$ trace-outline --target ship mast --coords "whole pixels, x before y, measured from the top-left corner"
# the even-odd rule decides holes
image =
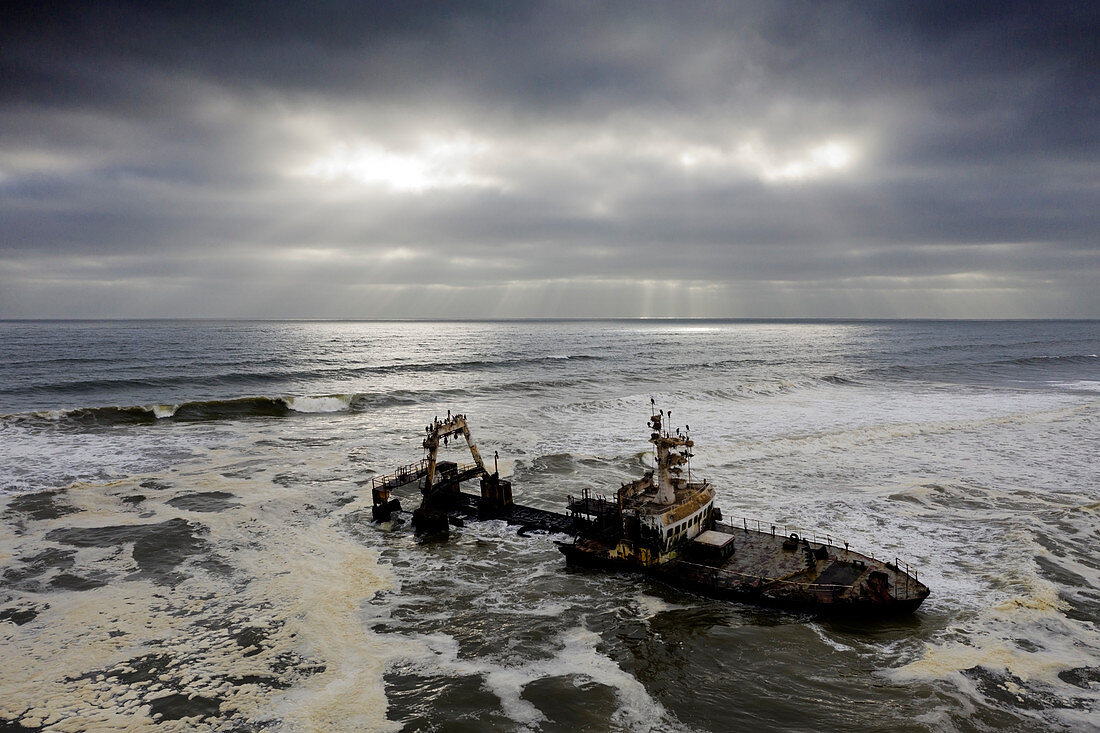
[[[662,421],[666,413],[662,410],[655,414],[652,414],[649,423],[652,430],[650,441],[655,446],[657,454],[657,493],[655,498],[658,503],[666,505],[674,504],[676,498],[675,493],[676,489],[685,486],[686,480],[680,476],[692,455],[690,449],[694,443],[685,435],[681,435],[678,428],[675,434],[662,429]]]

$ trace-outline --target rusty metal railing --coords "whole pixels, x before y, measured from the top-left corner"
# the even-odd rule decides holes
[[[418,462],[400,467],[392,473],[371,478],[371,489],[392,488],[413,482],[426,474],[429,460],[424,459]]]
[[[371,477],[371,489],[391,489],[417,481],[426,475],[429,462],[427,458],[417,462],[399,467],[396,471],[384,475]],[[472,471],[478,468],[476,463],[467,463],[465,464],[456,464],[458,474]]]
[[[746,531],[753,530],[760,533],[778,535],[786,537],[793,533],[798,535],[800,540],[807,539],[813,544],[819,544],[839,550],[850,551],[849,542],[839,538],[835,538],[829,533],[820,534],[815,530],[808,531],[800,527],[775,523],[766,523],[761,520],[741,517],[741,526],[730,523],[715,523],[715,529],[729,534],[734,534],[738,531]],[[877,557],[872,553],[868,553],[867,557],[883,563],[887,568],[899,572],[903,572],[919,582],[919,576],[917,566],[897,556],[893,557],[893,563],[886,557]]]

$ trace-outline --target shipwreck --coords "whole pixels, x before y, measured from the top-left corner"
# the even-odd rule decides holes
[[[373,518],[377,522],[392,521],[401,506],[393,491],[416,483],[421,501],[412,514],[412,525],[418,532],[441,535],[469,520],[500,519],[519,526],[521,532],[542,531],[569,536],[557,544],[569,566],[637,573],[707,596],[828,615],[880,616],[914,612],[929,595],[929,588],[919,581],[918,571],[897,558],[889,559],[860,553],[827,535],[756,522],[726,523],[716,503],[717,489],[706,479],[693,480],[690,466],[694,445],[688,430],[665,426],[666,412],[654,409],[649,416],[649,442],[654,446],[655,466],[637,479],[609,493],[585,489],[580,496],[567,496],[565,514],[516,504],[510,481],[500,478],[496,454],[492,473],[485,466],[463,414],[448,415],[424,426],[425,459],[371,480]],[[472,465],[438,460],[440,446],[463,439],[473,459]],[[479,494],[462,491],[463,482],[479,480]]]

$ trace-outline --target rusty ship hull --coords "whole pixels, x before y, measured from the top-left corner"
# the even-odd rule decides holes
[[[645,567],[609,556],[607,544],[581,535],[572,542],[558,544],[569,566],[643,574],[659,581],[710,597],[823,615],[851,617],[883,617],[914,612],[929,595],[929,589],[899,562],[877,559],[846,548],[778,534],[716,523],[710,531],[728,536],[727,557],[715,557],[686,550],[683,557]]]

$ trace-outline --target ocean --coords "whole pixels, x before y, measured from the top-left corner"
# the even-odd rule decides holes
[[[566,731],[1083,730],[1100,725],[1100,321],[635,321],[462,322],[0,321],[0,730]],[[864,553],[904,559],[932,592],[916,614],[882,621],[831,620],[703,598],[640,577],[568,570],[551,534],[519,533],[501,522],[468,522],[445,541],[418,538],[407,523],[372,524],[369,479],[422,458],[423,426],[449,410],[466,415],[483,456],[497,455],[519,502],[556,511],[584,488],[611,493],[652,462],[646,424],[652,400],[690,430],[696,444],[691,473],[714,483],[723,515],[825,533]],[[442,457],[463,462],[470,455],[452,443]],[[406,510],[415,507],[415,488],[399,495]]]

